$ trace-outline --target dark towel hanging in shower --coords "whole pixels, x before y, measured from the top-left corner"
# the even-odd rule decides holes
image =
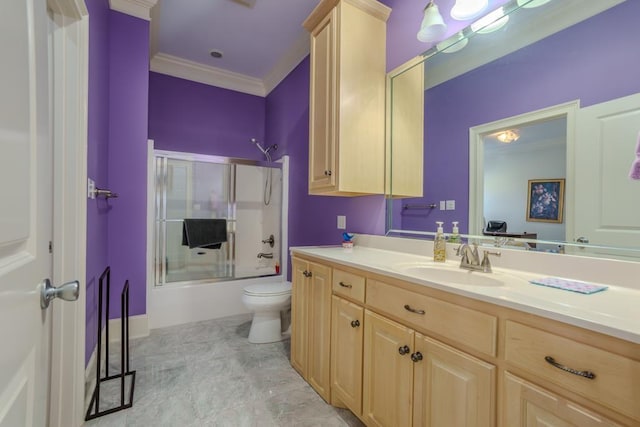
[[[189,248],[220,249],[222,243],[227,241],[227,223],[226,219],[183,219],[183,226],[182,245],[188,246]]]

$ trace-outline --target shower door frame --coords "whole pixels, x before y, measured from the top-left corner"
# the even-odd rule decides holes
[[[147,239],[151,244],[148,250],[148,258],[151,276],[148,281],[156,288],[178,285],[223,282],[273,276],[277,274],[262,275],[246,277],[235,277],[235,235],[237,226],[236,217],[236,165],[245,165],[283,170],[283,163],[260,161],[229,157],[153,149],[153,141],[149,140],[149,154],[150,158],[148,176],[150,184],[149,195],[151,199],[147,204],[153,224],[147,228],[153,234]],[[231,238],[228,244],[227,262],[231,267],[231,277],[224,277],[170,282],[166,282],[167,274],[165,263],[166,255],[166,226],[167,222],[166,215],[167,188],[166,175],[160,184],[162,188],[160,192],[156,190],[159,183],[158,166],[161,161],[165,169],[169,159],[229,165],[228,195],[227,222],[232,224],[228,233]],[[282,220],[284,212],[284,173],[282,172],[280,214]],[[280,262],[282,263],[285,245],[281,244]],[[282,240],[283,233],[281,220],[279,225],[279,235]],[[156,240],[161,237],[161,243]],[[162,211],[162,216],[157,215]]]

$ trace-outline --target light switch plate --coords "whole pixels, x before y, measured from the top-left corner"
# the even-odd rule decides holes
[[[446,200],[446,210],[455,210],[455,200]]]
[[[439,202],[440,208],[441,211],[446,210],[446,203],[445,201],[441,201]]]
[[[337,218],[337,228],[342,230],[346,229],[346,216],[342,215],[338,215]]]

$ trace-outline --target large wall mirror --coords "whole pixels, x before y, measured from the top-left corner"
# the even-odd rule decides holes
[[[453,222],[458,221],[461,233],[490,244],[627,259],[640,261],[640,181],[629,178],[640,137],[640,40],[640,0],[512,0],[501,6],[508,18],[469,27],[427,50],[424,54],[390,73],[389,81],[387,215],[387,233],[393,235],[432,236],[438,220],[445,222],[445,232],[451,232]]]

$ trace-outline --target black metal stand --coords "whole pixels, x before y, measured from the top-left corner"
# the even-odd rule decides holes
[[[121,365],[119,374],[109,375],[109,308],[110,286],[110,267],[107,267],[99,279],[98,312],[97,349],[97,361],[96,384],[85,419],[86,421],[132,407],[136,372],[130,370],[129,343],[129,281],[127,280],[121,294]],[[101,383],[120,378],[120,405],[112,408],[106,409],[101,411],[99,407],[100,401],[100,391]],[[105,352],[105,376],[101,378],[102,342],[101,338],[103,314],[102,310],[103,304],[103,293],[106,288],[105,311],[105,327],[106,331]],[[131,377],[128,402],[125,401],[125,380],[127,376]]]

